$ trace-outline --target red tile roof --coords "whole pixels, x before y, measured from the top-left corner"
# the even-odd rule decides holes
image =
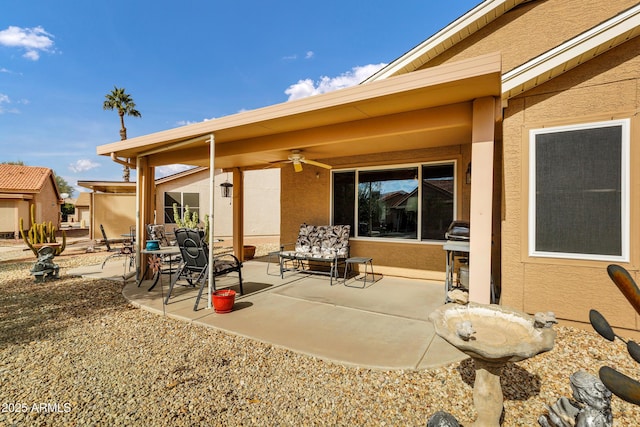
[[[6,192],[13,193],[17,192],[28,193],[38,193],[43,187],[47,179],[53,179],[53,173],[50,168],[42,167],[26,166],[6,164],[0,164],[0,192]]]

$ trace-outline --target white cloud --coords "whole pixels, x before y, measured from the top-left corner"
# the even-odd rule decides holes
[[[178,126],[184,126],[193,124],[198,123],[200,123],[196,121],[184,120],[179,120],[181,121],[177,121],[176,124]]]
[[[312,51],[308,51],[305,55],[305,59],[310,59],[314,57],[314,52]]]
[[[25,99],[21,99],[16,102],[12,101],[8,95],[0,93],[0,115],[7,113],[19,114],[20,110],[14,107],[11,107],[11,105],[16,104],[25,105],[29,104],[29,100]]]
[[[212,120],[213,120],[217,117],[213,117],[209,118],[204,118],[204,119],[200,121],[188,120],[180,120],[176,122],[176,125],[180,127],[182,126],[186,126],[198,123],[206,122]]]
[[[42,27],[24,28],[14,26],[10,26],[6,29],[0,31],[0,45],[10,47],[22,48],[26,51],[24,57],[34,61],[38,60],[40,56],[40,52],[49,52],[53,51],[53,36],[45,31]]]
[[[8,95],[0,93],[0,115],[7,113],[15,113],[16,115],[20,111],[16,109],[8,106],[12,104],[12,103]]]
[[[194,168],[194,166],[179,164],[171,164],[173,165],[160,166],[155,169],[156,174],[156,178],[164,177],[178,173],[190,169]]]
[[[68,166],[69,170],[76,173],[91,170],[96,168],[100,166],[100,164],[93,161],[89,159],[81,159],[73,163]]]
[[[361,66],[353,67],[352,70],[335,77],[322,76],[318,82],[311,79],[300,80],[285,90],[285,94],[289,96],[289,101],[319,94],[325,93],[359,84],[364,80],[385,66],[387,64],[382,63],[378,64],[372,64]]]

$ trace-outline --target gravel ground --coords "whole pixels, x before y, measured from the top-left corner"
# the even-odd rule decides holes
[[[101,262],[105,254],[64,255],[54,259],[61,267],[62,279],[36,285],[28,272],[35,260],[0,262],[0,426],[15,426],[95,426],[294,425],[367,425],[424,426],[429,416],[438,410],[447,410],[468,426],[475,417],[472,401],[473,363],[468,360],[436,369],[420,371],[380,371],[341,366],[227,333],[161,317],[132,307],[122,297],[120,283],[74,278],[64,274],[67,268]],[[502,379],[505,402],[504,426],[535,426],[545,404],[552,404],[561,396],[571,396],[568,375],[580,369],[596,374],[599,367],[606,364],[637,379],[640,371],[621,342],[609,343],[594,333],[563,327],[556,327],[558,334],[555,347],[552,351],[520,363],[508,365]],[[613,396],[612,406],[615,426],[638,426],[640,418],[640,409]]]

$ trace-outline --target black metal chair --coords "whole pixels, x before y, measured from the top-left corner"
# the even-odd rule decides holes
[[[133,240],[129,239],[121,240],[122,239],[116,240],[108,238],[102,224],[99,225],[103,238],[103,240],[108,252],[113,252],[104,260],[101,268],[103,269],[106,264],[108,260],[118,257],[126,257],[125,262],[125,268],[127,259],[128,259],[129,263],[129,269],[131,270],[135,264],[135,253],[134,249]],[[116,247],[111,246],[112,244],[117,242],[118,243],[122,243],[122,246]]]
[[[158,240],[160,248],[170,246],[169,240],[166,236],[165,230],[165,226],[162,224],[147,224],[147,236],[149,240]],[[181,259],[180,255],[167,255],[162,257],[164,262],[168,260],[172,263],[179,263]],[[162,272],[165,273],[174,273],[168,269],[163,268]]]
[[[181,254],[182,262],[179,267],[171,282],[168,294],[165,299],[164,303],[168,304],[171,294],[176,283],[180,280],[186,280],[189,286],[199,286],[199,291],[194,306],[194,311],[196,311],[209,275],[208,246],[202,239],[199,230],[180,228],[175,230],[175,237]],[[243,294],[242,274],[241,270],[242,264],[233,254],[222,254],[214,257],[213,262],[214,278],[213,289],[216,290],[215,278],[233,272],[238,273],[240,295]]]

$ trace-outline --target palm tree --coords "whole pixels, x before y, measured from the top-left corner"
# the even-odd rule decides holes
[[[120,118],[121,127],[120,132],[121,140],[127,140],[127,131],[124,122],[124,116],[126,115],[136,117],[141,117],[141,113],[135,108],[136,106],[132,98],[129,94],[125,93],[125,89],[114,86],[114,90],[113,90],[105,96],[106,99],[103,104],[103,110],[112,110],[116,109]],[[128,166],[123,166],[123,180],[127,183],[129,180],[130,171]]]

